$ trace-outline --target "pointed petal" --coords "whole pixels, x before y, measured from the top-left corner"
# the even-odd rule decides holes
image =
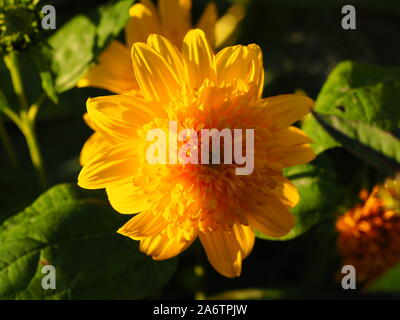
[[[295,223],[295,217],[291,214],[286,206],[279,200],[275,196],[270,196],[265,206],[261,207],[255,212],[249,214],[248,219],[252,228],[272,237],[280,237],[285,235],[294,227]]]
[[[255,241],[255,235],[251,227],[242,225],[240,224],[235,224],[233,228],[238,243],[241,250],[243,259],[247,257],[253,249]]]
[[[107,149],[110,145],[107,141],[103,139],[101,135],[99,133],[95,132],[95,133],[91,135],[87,141],[85,143],[81,151],[79,160],[81,165],[83,166],[86,164],[93,158],[98,154],[102,152]]]
[[[144,212],[137,214],[118,230],[118,233],[131,238],[135,240],[141,240],[152,236],[156,236],[160,234],[167,226],[167,225],[164,219],[161,215],[155,215],[149,211],[144,211]]]
[[[188,241],[182,238],[169,238],[165,230],[161,233],[141,240],[140,245],[140,250],[148,255],[152,256],[153,260],[163,260],[172,258],[176,256],[182,252],[189,247],[192,241]]]
[[[309,144],[302,144],[304,145],[299,145],[291,148],[287,150],[284,156],[284,163],[286,167],[292,166],[300,164],[304,164],[309,162],[313,160],[316,156],[313,150]]]
[[[158,101],[163,102],[167,101],[170,97],[175,95],[180,88],[179,76],[177,74],[170,64],[155,50],[146,44],[139,42],[132,45],[132,60],[136,78],[143,94],[143,95],[147,101]]]
[[[241,79],[245,83],[256,83],[258,90],[258,95],[261,96],[263,87],[264,71],[263,72],[262,54],[261,50],[258,46],[253,44],[254,45],[244,46],[240,45],[236,46],[228,47],[220,51],[216,56],[216,64],[218,83],[227,82],[227,83],[231,82],[235,79]]]
[[[105,89],[118,94],[133,90],[138,89],[138,85],[134,77],[134,73],[132,68],[129,49],[117,41],[112,41],[108,47],[100,54],[98,64],[93,67],[78,81],[77,86],[80,87],[95,87]]]
[[[125,29],[126,38],[128,49],[136,42],[146,42],[149,35],[155,33],[160,33],[160,29],[157,15],[149,8],[145,5],[141,3],[136,3],[130,8],[129,13],[131,18],[127,25]]]
[[[138,157],[135,153],[136,147],[134,142],[127,142],[129,143],[120,144],[109,148],[98,154],[83,166],[78,178],[78,185],[83,188],[90,189],[99,189],[120,184],[125,179],[135,174],[136,170]]]
[[[144,211],[149,207],[147,201],[148,197],[140,192],[137,187],[134,187],[132,181],[129,179],[124,183],[106,188],[106,190],[110,203],[114,209],[120,213],[127,214],[132,214]]]
[[[313,100],[303,95],[295,94],[288,94],[286,95],[280,95],[263,99],[261,104],[264,106],[267,116],[271,118],[272,123],[277,129],[281,129],[289,126],[295,122],[299,120],[307,114],[312,110],[314,104]]]
[[[300,197],[297,189],[295,185],[289,180],[283,177],[281,177],[278,186],[273,190],[273,194],[285,205],[291,208],[295,207],[298,203],[300,199]]]
[[[236,238],[236,234],[232,231],[230,232],[218,229],[214,231],[199,234],[201,242],[206,252],[209,261],[216,271],[229,278],[237,277],[241,274],[242,262],[242,251]]]
[[[216,81],[216,72],[214,55],[212,49],[209,44],[203,31],[199,29],[195,29],[189,31],[185,37],[182,47],[182,51],[187,67],[189,74],[190,85],[192,89],[199,89],[204,81],[204,80],[208,79],[212,81]]]
[[[289,127],[281,130],[276,133],[276,142],[284,147],[291,147],[304,144],[307,143],[312,143],[313,141],[305,132],[298,128],[293,126]]]
[[[197,24],[197,28],[202,30],[204,31],[209,42],[212,46],[213,47],[215,47],[215,28],[218,18],[218,13],[216,5],[213,1],[207,4],[207,5]]]
[[[224,42],[228,40],[235,30],[240,21],[242,20],[245,14],[245,10],[243,6],[239,4],[236,4],[229,8],[225,15],[224,15],[217,21],[215,33],[216,41],[216,47],[220,47]]]
[[[141,98],[123,95],[115,95],[113,96],[105,96],[88,99],[87,104],[88,113],[93,124],[97,132],[99,132],[103,138],[112,144],[119,143],[136,137],[136,129],[140,127],[151,120],[153,117],[148,104]]]
[[[161,55],[172,68],[176,73],[179,79],[180,83],[187,83],[188,76],[184,64],[183,57],[181,53],[174,44],[164,37],[156,34],[151,34],[148,38],[147,42],[148,46],[152,48]]]

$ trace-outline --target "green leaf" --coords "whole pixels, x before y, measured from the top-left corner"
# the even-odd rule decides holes
[[[55,80],[57,92],[62,92],[72,88],[108,43],[112,39],[121,31],[126,24],[129,18],[129,9],[133,2],[132,0],[120,0],[99,8],[95,11],[87,15],[78,15],[62,26],[54,35],[49,38],[49,43],[53,50],[52,65],[52,71],[57,75]]]
[[[400,290],[400,264],[398,264],[398,265],[388,270],[383,276],[378,279],[368,287],[368,291],[373,292],[399,292]]]
[[[287,240],[295,238],[303,234],[318,223],[329,219],[337,206],[339,202],[340,192],[336,179],[336,175],[328,158],[321,154],[313,163],[295,166],[285,169],[285,176],[292,181],[299,191],[300,196],[300,200],[297,206],[291,210],[296,217],[296,225],[286,236],[279,238],[271,238],[257,231],[257,237],[272,240]]]
[[[62,184],[51,189],[41,196],[27,209],[4,221],[0,228],[0,298],[5,299],[133,299],[144,298],[165,284],[175,272],[177,260],[155,261],[139,251],[137,242],[116,233],[117,229],[129,218],[113,211],[107,201],[101,197],[99,192],[86,191],[72,185]],[[42,267],[47,264],[53,265],[56,269],[56,289],[44,290],[41,285],[43,276]]]
[[[35,62],[37,68],[41,79],[41,84],[43,89],[48,97],[56,104],[58,104],[58,98],[55,86],[54,80],[54,76],[51,71],[51,62],[47,59],[50,55],[49,48],[44,46],[40,48],[35,47],[32,51],[32,57]]]
[[[394,130],[400,127],[400,68],[387,68],[364,63],[346,61],[341,63],[332,71],[324,85],[316,101],[315,111],[321,114],[328,115],[335,115],[347,120],[359,120],[388,131]],[[311,117],[303,123],[302,129],[316,142],[313,146],[316,153],[320,153],[326,150],[340,145],[340,143],[331,137],[321,126],[315,118]]]
[[[314,116],[324,129],[338,142],[351,153],[373,166],[389,175],[393,175],[400,170],[400,140],[390,133],[379,128],[372,126],[360,121],[347,120],[336,116],[325,116],[315,113]]]

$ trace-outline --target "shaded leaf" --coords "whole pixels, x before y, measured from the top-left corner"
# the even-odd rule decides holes
[[[321,114],[328,115],[335,115],[347,120],[359,120],[388,131],[397,129],[400,125],[400,68],[387,68],[364,63],[346,61],[341,63],[331,72],[320,93],[316,101],[315,111]],[[316,153],[320,153],[326,150],[340,145],[340,143],[331,137],[321,126],[316,119],[311,117],[303,123],[302,129],[316,142],[313,146]]]
[[[107,201],[97,192],[88,192],[71,185],[57,185],[41,196],[28,208],[3,222],[0,228],[0,297],[8,299],[134,299],[146,297],[156,289],[162,287],[174,273],[176,268],[176,259],[162,262],[157,262],[139,252],[137,242],[117,234],[116,230],[127,220],[126,216],[120,215],[111,209]],[[45,264],[53,265],[56,269],[56,290],[44,290],[40,284],[44,275],[40,272]]]
[[[56,104],[58,104],[58,98],[55,86],[54,80],[54,76],[51,71],[51,62],[47,59],[50,55],[48,47],[43,46],[42,48],[34,48],[32,51],[32,56],[40,75],[42,87],[48,97]]]
[[[111,39],[115,37],[123,28],[126,24],[129,18],[128,11],[133,2],[132,0],[121,0],[105,6],[101,6],[95,11],[87,15],[78,15],[58,29],[56,33],[49,38],[49,43],[53,50],[52,65],[52,69],[56,76],[55,80],[57,92],[63,92],[73,87],[89,66],[101,52]]]
[[[389,132],[383,130],[377,127],[372,126],[360,121],[347,120],[336,116],[325,116],[314,113],[316,119],[329,134],[345,148],[356,156],[380,170],[390,175],[394,174],[400,170],[400,140]]]

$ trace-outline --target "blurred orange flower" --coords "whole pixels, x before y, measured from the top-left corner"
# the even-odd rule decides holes
[[[370,194],[364,189],[360,194],[360,198],[365,202],[357,205],[342,216],[338,218],[336,226],[339,233],[338,242],[338,248],[343,260],[343,264],[352,265],[356,268],[357,276],[357,281],[361,283],[369,283],[385,273],[385,271],[394,266],[400,262],[400,214],[387,206],[381,195],[382,193],[386,194],[386,190],[385,186],[379,185],[374,187]],[[392,184],[389,179],[385,184]]]

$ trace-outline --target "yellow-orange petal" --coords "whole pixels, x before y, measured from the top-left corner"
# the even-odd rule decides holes
[[[159,11],[159,15],[163,31],[165,36],[172,41],[175,45],[179,46],[182,40],[187,32],[191,27],[191,1],[187,0],[159,0],[158,5]]]
[[[243,259],[247,257],[253,249],[255,241],[255,236],[254,232],[250,226],[246,226],[239,224],[235,224],[233,227],[234,232],[240,248],[241,250]]]
[[[145,211],[136,215],[118,230],[118,233],[129,237],[136,240],[141,240],[161,233],[165,229],[167,225],[162,215],[155,215],[150,211]]]
[[[235,4],[229,8],[227,12],[218,20],[215,28],[216,47],[219,47],[225,43],[229,38],[232,35],[240,21],[242,20],[245,14],[245,8],[239,4]]]
[[[141,212],[147,209],[149,205],[147,201],[148,195],[142,194],[138,188],[133,186],[133,183],[131,179],[128,179],[119,185],[112,186],[106,188],[106,190],[110,203],[114,209],[120,213],[125,214],[132,214]]]
[[[275,126],[278,130],[289,126],[300,119],[312,110],[314,104],[313,100],[303,95],[297,94],[287,94],[285,95],[280,95],[263,99],[262,100],[262,104],[264,107],[266,112],[266,116],[270,118],[273,126]]]
[[[144,98],[148,101],[166,102],[172,96],[174,96],[181,86],[178,75],[171,65],[155,50],[146,44],[139,42],[132,45],[132,61],[136,78],[143,94]]]
[[[197,24],[197,28],[202,30],[204,31],[209,42],[214,48],[215,46],[215,28],[218,18],[218,13],[216,5],[213,1],[207,4],[207,5]]]
[[[226,82],[229,83],[236,79],[241,79],[245,84],[253,83],[257,86],[259,96],[262,92],[264,75],[263,77],[263,72],[262,55],[261,50],[258,46],[253,44],[254,45],[244,46],[240,45],[236,46],[228,47],[220,51],[216,56],[217,79],[218,83]]]
[[[278,144],[284,147],[292,147],[308,143],[312,143],[313,141],[305,132],[298,128],[293,126],[290,126],[290,127],[282,129],[276,133],[276,140]]]
[[[283,177],[279,178],[278,186],[274,189],[272,191],[275,196],[285,205],[290,208],[292,208],[296,206],[300,200],[300,196],[298,192],[297,187],[289,180]]]
[[[228,231],[217,229],[216,230],[204,233],[200,233],[199,236],[202,244],[206,252],[209,261],[214,268],[216,270],[223,275],[230,278],[237,277],[241,274],[243,254],[236,237],[236,233],[233,231]]]
[[[285,235],[294,227],[295,223],[295,218],[290,212],[286,206],[278,199],[274,196],[269,196],[266,205],[258,208],[257,212],[252,212],[248,214],[248,219],[252,228],[272,237],[280,237]]]
[[[285,153],[283,161],[284,165],[288,167],[300,164],[304,164],[309,162],[313,160],[316,156],[313,150],[309,144],[305,144],[301,145],[298,145],[288,149]]]
[[[99,133],[95,132],[89,138],[85,143],[81,151],[79,159],[81,165],[83,166],[96,156],[96,155],[100,153],[109,147],[109,143],[105,140],[102,137]]]
[[[182,46],[182,51],[189,75],[190,87],[193,89],[199,89],[203,82],[207,79],[212,81],[216,81],[216,74],[215,59],[212,48],[210,46],[204,32],[199,29],[193,29],[188,32],[185,37]]]
[[[136,3],[131,7],[129,11],[131,18],[126,27],[125,28],[126,40],[128,48],[131,48],[134,42],[146,42],[147,38],[150,34],[156,34],[160,33],[160,28],[158,18],[156,14],[149,8],[145,5],[141,3]]]
[[[112,144],[119,143],[136,137],[136,129],[148,122],[153,118],[153,114],[150,109],[149,105],[141,98],[132,96],[122,95],[115,95],[113,96],[105,96],[88,99],[87,104],[88,113],[93,124],[97,132],[99,132],[103,138]]]
[[[172,68],[176,73],[179,79],[180,83],[188,83],[188,75],[184,65],[183,57],[181,53],[174,44],[164,37],[156,34],[153,34],[148,37],[147,42],[148,45],[161,55]]]
[[[83,188],[90,189],[99,189],[108,187],[119,184],[129,177],[135,174],[137,166],[138,156],[135,152],[136,148],[136,142],[129,142],[117,145],[113,145],[97,155],[84,165],[78,177],[78,185]]]
[[[172,258],[176,256],[182,252],[188,247],[189,247],[193,240],[188,241],[183,238],[174,237],[172,238],[168,237],[167,233],[165,230],[159,234],[148,237],[140,241],[140,250],[148,255],[152,256],[153,260],[163,260]]]
[[[86,73],[77,83],[77,87],[95,87],[105,89],[118,94],[133,90],[137,90],[138,86],[134,77],[134,73],[132,68],[129,49],[118,41],[114,40],[110,44],[100,55],[98,59],[98,64],[89,69]]]

